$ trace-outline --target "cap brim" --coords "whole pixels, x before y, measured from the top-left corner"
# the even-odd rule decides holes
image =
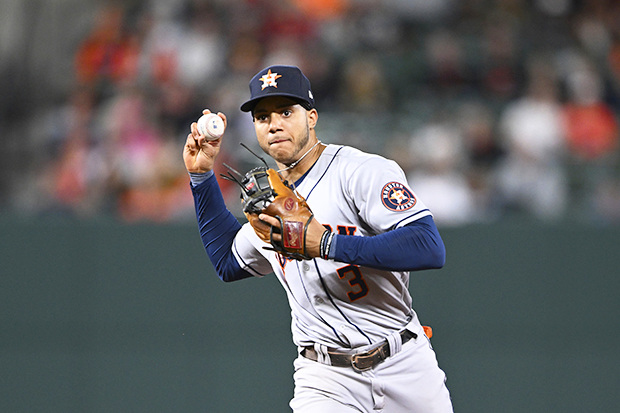
[[[268,94],[251,99],[241,105],[240,110],[244,112],[251,112],[259,101],[265,98],[274,96],[278,96],[287,97],[299,103],[305,103],[311,107],[312,107],[312,102],[302,99],[297,95],[285,93],[270,93]]]

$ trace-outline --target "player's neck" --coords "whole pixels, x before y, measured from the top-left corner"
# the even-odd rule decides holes
[[[302,176],[312,167],[326,147],[323,143],[317,140],[310,149],[306,152],[295,162],[290,165],[286,165],[278,163],[279,171],[283,178],[290,182],[294,182]]]

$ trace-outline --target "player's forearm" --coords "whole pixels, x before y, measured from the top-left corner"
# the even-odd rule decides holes
[[[332,247],[334,252],[329,256],[337,261],[360,265],[384,270],[399,271],[410,271],[440,268],[445,264],[445,247],[432,218],[427,216],[408,225],[383,234],[371,237],[336,235]]]
[[[203,175],[192,175],[192,192],[194,197],[195,209],[202,241],[206,251],[221,280],[228,282],[250,277],[251,274],[241,269],[233,255],[231,249],[235,236],[241,227],[239,223],[226,206],[214,174],[211,172]]]

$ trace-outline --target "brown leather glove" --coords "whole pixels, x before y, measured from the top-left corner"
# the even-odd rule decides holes
[[[242,179],[232,179],[242,187],[242,201],[244,214],[254,229],[259,238],[266,242],[271,244],[271,249],[285,256],[299,260],[311,259],[306,248],[306,234],[308,226],[313,218],[313,214],[303,197],[294,191],[280,176],[273,168],[259,167],[253,169],[244,175]],[[277,218],[280,223],[279,229],[257,218],[261,213]]]

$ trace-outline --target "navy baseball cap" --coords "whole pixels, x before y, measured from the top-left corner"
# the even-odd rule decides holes
[[[310,83],[308,79],[297,66],[292,66],[274,65],[266,68],[262,70],[253,77],[249,84],[251,98],[240,107],[241,111],[248,112],[252,111],[259,100],[271,96],[282,96],[290,98],[296,101],[308,110],[314,108],[315,105]]]

